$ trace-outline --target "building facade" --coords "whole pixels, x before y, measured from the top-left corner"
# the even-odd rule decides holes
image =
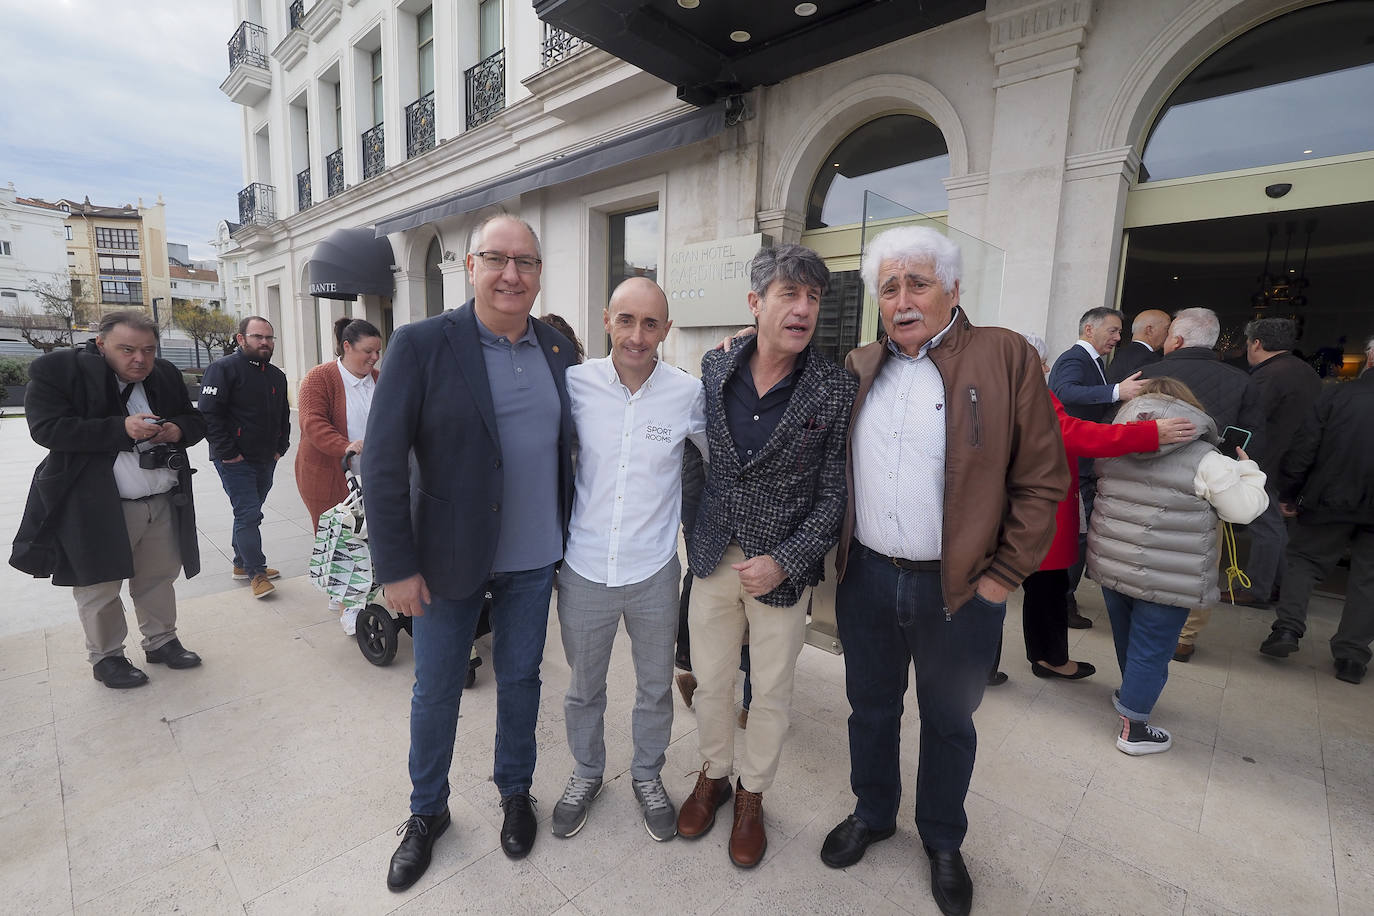
[[[64,214],[57,206],[43,201],[18,197],[11,181],[6,187],[0,189],[0,314],[11,317],[17,314],[43,315],[43,301],[34,291],[35,286],[61,287],[68,283],[67,248]]]
[[[157,315],[165,327],[170,320],[170,283],[164,203],[160,196],[153,206],[146,208],[140,198],[137,205],[113,207],[92,204],[88,197],[81,201],[62,199],[55,203],[65,217],[67,267],[73,284],[80,283],[84,300],[92,305],[92,319],[106,312],[134,307],[144,308]]]
[[[216,252],[216,270],[224,296],[222,310],[240,320],[255,313],[252,294],[252,280],[248,263],[249,253],[238,245],[232,234],[240,228],[238,223],[222,220],[216,226],[216,236],[208,242]]]
[[[218,311],[223,309],[224,301],[224,292],[218,273],[213,269],[186,267],[174,264],[169,267],[169,281],[170,294],[172,301],[185,300],[204,308]]]
[[[1356,352],[1370,325],[1374,243],[1362,228],[1374,212],[1374,113],[1374,5],[1366,0],[1051,0],[922,4],[948,13],[807,69],[768,55],[760,12],[825,18],[827,4],[700,5],[688,2],[465,0],[318,0],[310,5],[234,0],[241,24],[231,39],[225,93],[243,108],[244,189],[233,239],[245,260],[251,301],[277,325],[286,373],[294,380],[328,354],[327,327],[340,314],[364,316],[386,329],[454,307],[470,295],[462,262],[472,226],[498,208],[518,214],[538,229],[544,246],[543,292],[535,309],[567,317],[594,356],[607,351],[599,317],[613,283],[630,274],[652,275],[669,290],[675,324],[663,355],[690,370],[723,329],[749,323],[742,267],[761,238],[807,244],[824,254],[835,275],[817,338],[833,356],[877,335],[876,307],[862,293],[856,270],[866,232],[901,222],[930,222],[961,241],[967,260],[964,303],[976,321],[1043,333],[1056,351],[1073,343],[1079,314],[1093,306],[1217,308],[1229,335],[1254,315],[1294,314],[1304,326],[1303,346]],[[665,79],[653,52],[636,66],[574,36],[619,48],[617,36],[576,9],[614,13],[626,34],[650,21],[664,60],[692,61],[692,41],[725,49],[706,63],[719,68],[732,41],[754,55],[720,94]],[[317,250],[337,230],[373,227],[390,245],[390,294],[335,300],[310,269]],[[863,12],[838,12],[811,37],[857,22]]]

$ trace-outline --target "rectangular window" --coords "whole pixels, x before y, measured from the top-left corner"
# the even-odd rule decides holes
[[[96,244],[98,249],[113,250],[140,250],[137,230],[105,228],[97,227],[96,232]]]
[[[613,291],[622,281],[631,277],[646,277],[657,282],[658,274],[659,234],[660,220],[657,205],[650,207],[609,216],[609,241],[608,290]]]
[[[343,139],[341,113],[342,109],[341,98],[341,83],[333,83],[334,103],[335,142],[339,145],[336,148],[342,147],[342,137]]]
[[[383,123],[383,88],[382,65],[382,53],[380,49],[371,53],[372,114],[374,126]]]
[[[503,45],[502,0],[481,0],[479,8],[479,58],[484,59],[499,51]]]
[[[103,303],[122,304],[142,303],[142,284],[138,282],[101,280],[101,297]]]
[[[434,62],[433,11],[431,6],[417,16],[417,52],[419,96],[424,96],[434,91]]]
[[[64,226],[65,232],[65,240],[73,240],[73,231],[72,227],[68,225],[69,226]]]
[[[98,255],[98,266],[101,273],[114,273],[118,274],[127,273],[140,274],[140,259],[136,257],[105,255]]]
[[[0,240],[0,255],[8,256],[12,256],[11,243],[8,241]]]

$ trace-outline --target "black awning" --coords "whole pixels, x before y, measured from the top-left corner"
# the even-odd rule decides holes
[[[544,163],[513,173],[403,212],[378,222],[375,235],[382,237],[504,201],[518,195],[589,175],[653,154],[671,150],[713,137],[725,128],[724,104],[718,104],[681,115],[662,123],[605,141],[591,148],[551,159]]]
[[[316,246],[309,262],[310,295],[319,297],[354,301],[359,295],[374,295],[391,296],[394,291],[393,268],[395,259],[390,242],[385,237],[379,238],[372,228],[362,227],[336,230]]]

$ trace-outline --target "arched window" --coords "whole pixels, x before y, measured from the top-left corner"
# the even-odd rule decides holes
[[[1283,15],[1234,39],[1193,70],[1169,97],[1145,144],[1139,181],[1147,182],[1287,163],[1374,150],[1374,0],[1335,0]]]
[[[948,210],[947,196],[942,180],[950,175],[949,154],[943,134],[934,124],[920,117],[899,114],[880,117],[861,126],[844,138],[830,153],[814,181],[808,200],[806,230],[858,223],[863,219],[864,191],[872,191],[912,209],[925,213]]]
[[[426,317],[432,317],[442,313],[445,309],[442,273],[440,269],[440,262],[442,258],[442,252],[438,237],[431,241],[426,253],[424,265],[425,273]]]

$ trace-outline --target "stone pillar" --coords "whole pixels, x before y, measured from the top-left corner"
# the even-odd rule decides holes
[[[447,260],[448,252],[444,255],[445,259],[440,264],[443,285],[444,305],[445,310],[455,309],[464,304],[469,297],[465,255],[460,250],[453,250],[453,260]]]
[[[423,273],[401,271],[394,274],[395,286],[395,294],[392,302],[394,327],[398,328],[414,321],[422,320],[426,317],[425,298],[425,278]]]

